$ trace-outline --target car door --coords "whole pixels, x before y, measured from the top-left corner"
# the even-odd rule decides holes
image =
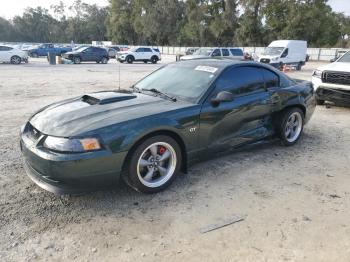
[[[135,53],[135,60],[143,60],[144,58],[144,48],[138,48]]]
[[[153,53],[152,52],[151,48],[144,48],[144,59],[149,60],[151,59]]]
[[[82,51],[81,55],[82,61],[92,61],[94,56],[93,47],[90,47],[86,48],[86,49]]]
[[[203,104],[200,116],[200,140],[203,144],[202,147],[217,151],[224,150],[237,145],[264,137],[268,132],[265,126],[266,120],[269,116],[271,112],[271,107],[269,103],[270,94],[266,89],[263,74],[259,67],[251,66],[233,66],[222,73],[216,81],[214,89]],[[216,106],[210,101],[223,91],[231,92],[235,98],[230,102],[223,102]]]

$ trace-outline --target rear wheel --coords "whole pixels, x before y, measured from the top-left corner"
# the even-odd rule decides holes
[[[39,57],[37,53],[33,53],[30,55],[34,58],[38,58]]]
[[[167,136],[159,135],[150,138],[141,143],[132,154],[127,164],[127,170],[125,170],[123,177],[126,182],[133,188],[138,191],[145,193],[154,193],[162,191],[171,184],[179,172],[182,160],[181,150],[177,142],[172,138]]]
[[[302,133],[304,124],[304,113],[298,108],[292,108],[283,112],[281,116],[278,120],[279,121],[278,126],[278,133],[281,140],[282,145],[286,146],[290,146],[295,144],[299,139]]]
[[[74,57],[73,60],[74,64],[80,64],[81,62],[81,58],[79,57]]]
[[[108,62],[108,58],[104,57],[101,59],[101,63],[103,64],[107,64]]]
[[[16,64],[17,65],[21,63],[21,58],[18,56],[12,56],[11,59],[11,64]]]
[[[143,61],[146,65],[148,62],[147,60],[143,60]]]
[[[158,57],[157,56],[153,56],[151,59],[152,64],[156,64],[158,61]]]

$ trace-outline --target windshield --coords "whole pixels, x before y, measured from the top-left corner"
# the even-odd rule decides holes
[[[274,56],[278,56],[281,55],[282,51],[283,53],[284,47],[267,47],[264,52],[263,54],[266,55]]]
[[[207,66],[176,64],[171,64],[160,69],[138,82],[135,86],[138,89],[151,89],[153,88],[169,95],[192,102],[196,102],[207,90],[210,84],[218,73],[218,68]]]
[[[337,62],[343,62],[350,63],[350,52],[348,52],[342,56]]]
[[[201,48],[199,49],[192,54],[195,55],[199,55],[210,56],[210,55],[213,50],[214,49],[206,48]]]

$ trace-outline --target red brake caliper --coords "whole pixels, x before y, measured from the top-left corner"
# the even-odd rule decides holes
[[[167,149],[163,146],[160,146],[159,149],[159,153],[160,155],[164,154],[164,153],[166,150]]]

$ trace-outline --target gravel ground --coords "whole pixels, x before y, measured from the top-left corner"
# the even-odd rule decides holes
[[[101,191],[78,196],[68,196],[58,197],[44,191],[30,181],[23,168],[20,154],[18,134],[21,126],[35,110],[49,103],[91,91],[108,90],[125,87],[162,65],[141,64],[121,65],[111,61],[108,65],[90,64],[48,66],[44,59],[32,59],[30,64],[17,66],[9,65],[0,65],[1,116],[0,135],[3,146],[0,151],[0,261],[183,261],[349,261],[350,253],[350,175],[349,170],[350,128],[350,108],[318,106],[312,119],[305,129],[303,137],[297,145],[289,148],[279,146],[277,141],[241,150],[191,167],[188,173],[180,176],[168,190],[154,195],[144,195],[133,191],[122,185],[113,191]],[[243,216],[244,221],[204,234],[200,233],[203,227],[232,217]],[[311,71],[319,65],[311,61],[301,72],[289,74],[294,77],[310,79]],[[165,56],[162,64],[175,59]]]

